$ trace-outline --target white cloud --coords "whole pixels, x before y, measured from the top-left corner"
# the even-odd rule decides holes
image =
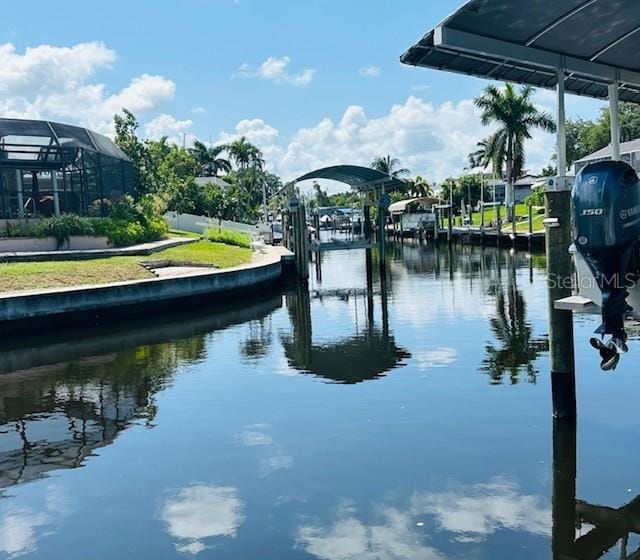
[[[144,130],[146,137],[156,140],[166,136],[170,142],[181,145],[184,141],[186,145],[192,145],[196,137],[187,131],[193,126],[193,121],[189,120],[179,120],[171,115],[163,113],[154,118],[145,125]]]
[[[175,83],[163,76],[144,74],[132,78],[127,86],[118,91],[110,92],[104,83],[94,81],[95,75],[99,70],[111,68],[117,57],[115,52],[99,42],[90,42],[67,47],[44,45],[28,48],[21,54],[9,42],[0,46],[0,115],[17,118],[49,118],[86,126],[103,133],[111,134],[113,115],[125,107],[142,116],[175,97]]]
[[[197,107],[193,107],[190,112],[194,114],[204,114],[208,112],[207,109],[201,106],[195,106]]]
[[[268,57],[259,67],[255,68],[246,63],[240,66],[234,74],[234,77],[247,78],[258,78],[280,84],[288,84],[300,87],[308,85],[312,80],[315,74],[315,70],[311,69],[305,69],[297,73],[292,74],[287,71],[291,61],[290,57],[287,56],[283,57]]]
[[[224,487],[208,485],[194,485],[182,489],[174,496],[166,501],[160,513],[160,517],[167,525],[167,532],[178,541],[175,545],[177,551],[182,553],[197,554],[207,548],[204,539],[219,537],[235,538],[238,528],[244,521],[244,502],[239,498],[237,489],[233,487]]]
[[[419,97],[411,95],[402,103],[393,106],[387,114],[377,117],[370,117],[361,106],[349,106],[337,123],[327,117],[311,127],[299,129],[287,143],[283,142],[277,129],[260,119],[244,120],[237,124],[235,132],[221,134],[220,141],[226,141],[244,134],[262,149],[272,170],[289,180],[316,168],[345,163],[368,166],[376,156],[389,153],[400,159],[404,167],[430,180],[440,182],[448,177],[459,175],[468,164],[467,155],[475,149],[478,141],[490,134],[493,128],[481,125],[478,112],[471,99],[435,105]],[[541,169],[550,160],[554,136],[537,131],[527,145],[527,168],[535,171]]]
[[[360,75],[369,78],[377,78],[381,75],[381,70],[379,67],[371,65],[372,66],[363,67],[358,70]]]

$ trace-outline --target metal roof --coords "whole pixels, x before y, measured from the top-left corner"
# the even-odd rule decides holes
[[[404,189],[408,184],[403,180],[395,177],[391,177],[383,172],[370,168],[352,165],[337,165],[316,170],[303,175],[294,181],[299,182],[311,179],[326,179],[345,183],[358,190],[371,190],[382,185],[386,188],[393,189]]]
[[[432,205],[438,202],[438,198],[426,197],[415,197],[417,198],[412,198],[398,201],[391,204],[388,209],[389,213],[393,214],[396,213],[404,213],[411,204],[416,203],[423,204],[427,206]]]
[[[602,159],[611,158],[612,156],[612,149],[611,145],[609,145],[593,153],[576,160],[574,163],[578,163]],[[620,154],[628,154],[638,152],[640,152],[640,139],[635,139],[630,141],[621,143],[620,146]]]
[[[551,89],[557,85],[557,69],[566,71],[566,92],[603,99],[608,97],[608,84],[619,82],[619,98],[623,101],[640,102],[640,1],[631,0],[471,0],[427,34],[400,57],[403,64],[456,72],[488,79],[514,82]]]
[[[3,145],[18,145],[47,147],[52,145],[64,148],[77,148],[87,150],[125,161],[130,161],[129,157],[112,141],[107,137],[85,128],[50,121],[0,118],[0,151]]]

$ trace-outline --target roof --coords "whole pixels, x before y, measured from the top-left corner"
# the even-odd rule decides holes
[[[130,161],[129,157],[111,140],[107,137],[85,128],[50,121],[0,118],[0,150],[11,153],[11,145],[21,145],[33,148],[50,148],[51,146],[65,148],[76,148],[90,151],[118,159]],[[25,157],[21,159],[29,159]]]
[[[526,175],[516,180],[513,186],[520,187],[527,187],[545,180],[544,177],[542,177],[531,175]],[[497,186],[506,184],[506,181],[503,179],[497,179],[489,182],[489,184],[493,186]]]
[[[202,176],[194,178],[196,182],[199,186],[203,186],[208,183],[212,183],[224,189],[229,188],[231,185],[219,177],[211,176]]]
[[[413,203],[423,203],[427,205],[431,205],[437,202],[437,199],[432,198],[428,197],[418,197],[404,200],[398,201],[390,205],[388,211],[393,214],[394,213],[404,213],[407,209],[407,207]]]
[[[371,190],[378,186],[384,185],[387,189],[403,189],[407,185],[405,181],[371,168],[352,165],[337,165],[316,170],[308,173],[295,180],[295,182],[299,182],[311,179],[326,179],[345,183],[358,190]]]
[[[640,102],[640,2],[635,0],[479,0],[471,0],[428,33],[401,56],[401,61],[405,64],[461,73],[494,80],[508,81],[551,89],[557,85],[557,69],[566,71],[565,87],[567,92],[597,98],[608,98],[608,84],[619,82],[619,96],[622,101]]]
[[[610,158],[612,157],[612,150],[611,145],[609,145],[593,153],[576,160],[574,163],[578,163],[603,159]],[[621,143],[620,146],[620,154],[628,154],[636,152],[640,152],[640,139],[635,139],[630,141]]]

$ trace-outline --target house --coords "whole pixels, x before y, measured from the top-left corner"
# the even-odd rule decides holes
[[[515,181],[514,190],[514,199],[515,203],[522,203],[532,193],[535,186],[544,181],[544,177],[540,177],[535,175],[527,174]],[[498,202],[505,202],[506,181],[502,179],[496,179],[494,180],[489,180],[485,189],[485,201]],[[494,197],[495,190],[495,199]]]
[[[638,172],[640,171],[640,138],[626,142],[620,143],[620,148],[621,160],[629,164]],[[574,162],[574,173],[575,175],[584,168],[587,164],[602,161],[611,160],[612,150],[610,145]]]

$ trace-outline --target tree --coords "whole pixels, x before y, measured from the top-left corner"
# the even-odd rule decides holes
[[[320,184],[314,181],[312,188],[315,196],[316,206],[319,207],[323,207],[330,206],[330,200],[328,195],[326,191],[321,188]]]
[[[525,141],[531,138],[531,129],[538,128],[551,132],[555,131],[555,124],[552,118],[548,113],[539,111],[533,104],[531,100],[533,89],[528,86],[522,87],[518,93],[513,84],[507,84],[503,90],[491,85],[486,88],[483,94],[474,100],[477,107],[481,109],[481,123],[486,126],[494,123],[498,124],[498,130],[489,138],[487,152],[496,170],[505,169],[506,191],[506,200],[509,218],[514,219],[514,182],[521,176],[525,162]]]
[[[139,124],[134,114],[124,107],[121,114],[114,115],[115,139],[116,145],[132,160],[134,172],[134,178],[135,198],[139,198],[144,194],[151,190],[149,156],[145,143],[138,139],[137,135],[137,131]]]
[[[232,168],[230,161],[220,156],[227,148],[223,145],[219,145],[208,147],[200,141],[196,140],[193,147],[192,152],[201,167],[201,175],[207,177],[217,176],[221,173],[229,173]]]
[[[244,170],[253,167],[263,168],[264,162],[262,152],[254,145],[249,142],[246,138],[243,136],[229,144],[225,145],[224,148],[228,153],[230,157],[235,163],[239,169]]]
[[[388,155],[376,157],[370,166],[370,167],[395,178],[398,178],[403,175],[407,175],[410,173],[408,169],[404,168],[399,168],[401,164],[400,160],[391,156],[389,153]]]
[[[409,191],[412,197],[430,197],[433,193],[432,189],[428,182],[421,176],[416,176],[410,183]]]
[[[468,160],[470,169],[478,167],[482,167],[484,170],[491,162],[491,156],[488,151],[489,143],[489,138],[485,138],[480,141],[476,144],[476,150],[468,154]]]

